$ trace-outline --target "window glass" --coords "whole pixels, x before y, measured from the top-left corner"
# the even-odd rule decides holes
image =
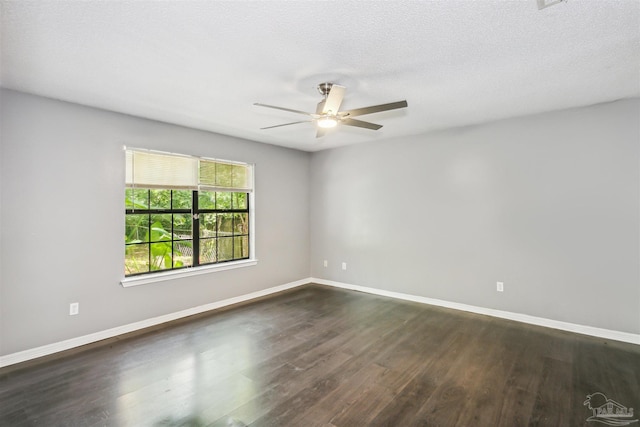
[[[192,239],[192,217],[191,213],[187,214],[173,214],[173,231],[175,239]]]
[[[235,209],[247,209],[247,195],[246,193],[242,193],[234,192],[236,193],[232,193],[232,208]]]
[[[151,242],[164,241],[170,241],[172,238],[172,214],[155,214],[151,216],[151,229],[149,235],[149,239]]]
[[[233,215],[233,235],[243,235],[248,234],[248,223],[249,217],[247,213],[237,213]]]
[[[171,209],[171,190],[151,189],[150,192],[150,205],[151,209]]]
[[[216,246],[217,238],[208,238],[206,239],[200,239],[200,256],[199,258],[200,264],[208,264],[217,262],[216,250]]]
[[[164,270],[172,268],[172,242],[162,242],[160,243],[150,243],[150,270],[153,271]]]
[[[198,197],[199,210],[210,209],[216,209],[216,193],[209,191],[200,191]]]
[[[132,244],[126,246],[125,255],[125,275],[132,275],[141,273],[145,273],[149,271],[149,246],[145,244]]]
[[[233,193],[227,192],[217,192],[216,195],[216,208],[220,210],[230,210],[232,207],[231,199],[232,200],[231,194]]]
[[[149,214],[132,214],[126,216],[125,221],[126,226],[125,231],[125,243],[138,243],[148,241],[149,221]]]
[[[222,213],[217,215],[217,228],[218,236],[229,236],[233,234],[233,214],[229,213]]]
[[[210,264],[249,258],[250,218],[247,193],[159,189],[127,189],[125,196],[125,276]],[[198,200],[198,207],[191,206],[194,198]],[[199,248],[199,252],[194,254],[194,248]],[[147,203],[146,209],[141,208]]]
[[[181,240],[179,241],[175,241],[173,245],[173,262],[174,268],[188,267],[193,265],[193,244],[192,240]]]
[[[129,209],[138,209],[142,210],[149,209],[149,191],[145,189],[136,189],[126,188],[125,200],[126,208]]]
[[[234,239],[234,258],[249,258],[249,240],[248,236],[235,236]]]
[[[172,209],[186,209],[190,210],[192,203],[192,191],[188,190],[174,190],[172,193]]]
[[[233,259],[233,244],[234,242],[233,237],[219,237],[218,240],[218,261],[227,261]]]
[[[200,215],[200,237],[216,237],[217,214],[213,213],[205,213]]]

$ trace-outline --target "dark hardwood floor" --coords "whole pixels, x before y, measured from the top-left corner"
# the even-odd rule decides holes
[[[494,318],[316,285],[310,285],[250,303],[190,318],[148,332],[109,341],[0,370],[0,426],[22,426],[326,426],[564,426],[605,425],[586,421],[594,412],[582,404],[590,393],[600,392],[619,403],[640,413],[640,346],[609,341]]]

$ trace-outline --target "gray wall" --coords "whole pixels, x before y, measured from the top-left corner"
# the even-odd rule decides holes
[[[301,152],[146,120],[10,91],[2,90],[0,122],[1,195],[0,300],[0,356],[100,331],[302,279],[309,276],[309,154]],[[124,154],[121,147],[124,145],[256,163],[256,224],[258,265],[250,267],[123,289],[119,283],[123,273],[124,187]],[[69,302],[80,302],[80,315],[68,316]]]
[[[360,145],[309,154],[4,90],[0,91],[0,356],[167,314],[313,276],[331,280],[632,333],[640,333],[640,100],[636,99],[390,141]],[[124,164],[122,146],[126,145],[256,163],[257,266],[122,289]],[[80,301],[80,316],[68,316],[68,304]],[[495,281],[505,282],[505,293],[495,292]],[[349,263],[346,272],[340,269],[341,261]]]
[[[311,270],[314,277],[341,282],[632,333],[640,333],[640,100],[636,99],[540,115],[380,143],[364,144],[314,153],[311,163]],[[504,281],[505,293],[496,293],[496,281]],[[347,271],[340,270],[340,262],[347,262]],[[327,269],[321,264],[324,259],[330,261]]]

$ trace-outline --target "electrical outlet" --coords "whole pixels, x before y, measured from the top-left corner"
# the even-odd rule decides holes
[[[324,267],[328,267],[328,261],[326,260],[325,259],[323,263]]]
[[[497,282],[497,286],[496,288],[498,292],[503,292],[504,290],[504,283],[502,282]]]
[[[343,262],[342,265],[342,270],[347,270],[347,266],[346,262]]]
[[[79,312],[79,303],[75,302],[77,303],[71,303],[69,307],[69,315],[77,315]]]

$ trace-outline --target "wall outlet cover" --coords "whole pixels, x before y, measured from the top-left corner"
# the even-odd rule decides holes
[[[77,315],[79,312],[79,303],[71,303],[69,307],[69,315]]]

